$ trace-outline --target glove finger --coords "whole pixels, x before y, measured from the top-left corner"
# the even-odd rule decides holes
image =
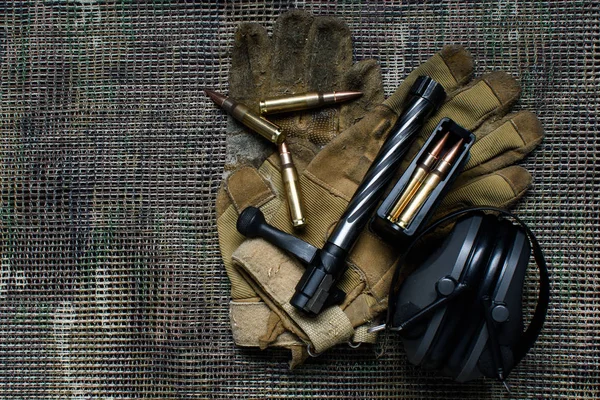
[[[403,108],[407,96],[412,85],[417,78],[422,75],[427,75],[442,85],[448,94],[461,86],[466,84],[470,79],[473,71],[473,59],[466,49],[459,45],[447,45],[442,50],[409,74],[402,84],[384,103],[393,110],[396,114],[400,114]]]
[[[460,175],[457,182],[469,180],[476,176],[500,169],[513,164],[522,159],[529,153],[543,140],[543,129],[535,114],[528,111],[522,111],[517,113],[512,113],[497,121],[489,121],[483,124],[475,133],[477,139],[471,150],[471,157],[464,170]]]
[[[352,50],[351,33],[346,23],[339,18],[327,17],[316,17],[310,28],[306,47],[304,76],[307,83],[307,90],[312,91],[328,92],[335,90],[345,90],[341,87],[345,73],[352,67]]]
[[[273,30],[273,37],[274,49],[270,74],[264,74],[270,78],[271,86],[270,84],[271,91],[266,95],[270,97],[294,93],[301,93],[306,91],[304,76],[307,68],[305,52],[306,51],[308,36],[315,17],[311,14],[301,10],[294,10],[283,14],[276,20]]]
[[[275,53],[273,59],[273,70],[270,96],[275,96],[313,91],[325,92],[343,89],[343,77],[352,64],[352,50],[351,35],[348,27],[341,19],[326,17],[315,17],[303,11],[293,11],[283,15],[277,22],[274,35],[275,45]],[[319,146],[326,145],[339,131],[338,121],[339,108],[334,106],[302,113],[276,115],[269,117],[284,130],[288,137],[306,138]]]
[[[518,100],[520,93],[520,87],[517,81],[507,73],[499,71],[487,74],[450,94],[449,98],[431,118],[426,123],[404,160],[411,160],[419,150],[441,119],[448,117],[467,129],[473,131],[488,119],[492,120],[505,114],[510,107]]]
[[[244,104],[258,112],[258,104],[257,99],[268,92],[269,83],[267,79],[271,61],[271,42],[264,27],[255,23],[242,23],[236,32],[232,54],[232,63],[229,76],[229,85],[230,89],[229,96]]]
[[[304,81],[307,85],[306,91],[328,92],[347,89],[343,86],[343,78],[352,65],[352,50],[351,33],[346,23],[342,19],[330,17],[316,17],[313,22],[308,33],[304,57],[305,59]],[[310,141],[321,147],[326,144],[340,131],[338,123],[339,107],[327,107],[298,115],[297,131],[291,134],[298,136],[304,136]]]
[[[468,181],[464,181],[457,185],[454,185],[451,190],[441,203],[436,215],[438,217],[444,215],[457,209],[475,206],[491,206],[501,208],[508,208],[515,204],[524,194],[532,182],[532,178],[529,172],[521,166],[510,166],[489,174],[478,176]]]
[[[449,99],[424,126],[423,133],[431,133],[442,118],[448,117],[467,129],[473,131],[481,125],[487,119],[505,115],[508,110],[519,98],[521,91],[520,85],[513,77],[502,71],[486,74],[455,92],[450,94]]]
[[[380,65],[374,60],[364,60],[354,64],[350,70],[346,73],[342,86],[345,90],[358,91],[364,93],[359,99],[342,104],[340,110],[339,127],[338,131],[343,131],[364,117],[366,113],[384,101],[384,97]]]

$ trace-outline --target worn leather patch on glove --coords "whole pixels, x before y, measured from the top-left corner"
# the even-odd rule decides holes
[[[268,184],[260,175],[256,169],[248,166],[237,170],[235,174],[230,175],[227,180],[226,190],[232,202],[238,213],[241,213],[246,207],[251,206],[259,207],[276,196]]]

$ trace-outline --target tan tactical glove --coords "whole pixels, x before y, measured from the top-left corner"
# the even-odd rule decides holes
[[[300,173],[319,150],[341,131],[363,117],[365,113],[384,100],[379,67],[374,60],[366,60],[353,64],[350,32],[346,24],[338,19],[313,16],[303,11],[293,11],[284,14],[276,21],[272,38],[268,37],[266,30],[258,24],[242,24],[236,32],[230,75],[230,96],[258,112],[258,101],[265,98],[312,91],[355,90],[363,92],[363,96],[355,101],[312,111],[269,116],[270,120],[280,125],[288,137],[286,141],[294,154],[295,165]],[[286,207],[279,169],[279,156],[275,154],[257,170],[253,166],[258,167],[276,147],[236,122],[228,125],[226,177],[217,200],[217,220],[221,250],[232,288],[230,311],[234,340],[240,346],[278,346],[292,349],[295,364],[306,357],[306,344],[293,334],[286,333],[278,317],[260,298],[232,263],[232,252],[246,239],[234,229],[239,212],[249,205],[260,207],[268,221],[280,206]]]
[[[422,131],[425,138],[442,117],[448,116],[475,133],[478,139],[471,151],[473,158],[438,211],[440,215],[452,209],[469,205],[488,205],[507,207],[523,195],[532,178],[524,169],[510,165],[531,151],[541,140],[542,131],[536,118],[531,113],[519,113],[502,118],[519,96],[519,85],[505,73],[493,73],[467,85],[472,69],[471,59],[464,49],[450,46],[445,48],[411,74],[392,96],[363,119],[332,140],[305,168],[300,179],[304,193],[308,225],[304,231],[296,235],[318,247],[322,246],[328,233],[343,211],[402,108],[408,91],[417,76],[425,74],[443,84],[449,95],[446,103]],[[330,308],[314,319],[306,318],[290,306],[289,301],[304,269],[295,259],[261,240],[247,240],[228,258],[241,239],[235,230],[236,214],[248,205],[260,206],[272,224],[288,232],[292,232],[286,205],[281,199],[282,185],[277,170],[277,159],[271,156],[257,171],[247,166],[231,175],[219,196],[218,206],[219,212],[218,224],[222,252],[233,286],[247,288],[245,300],[232,307],[232,325],[236,343],[243,345],[281,345],[295,350],[295,362],[302,361],[303,343],[310,344],[316,353],[347,340],[363,341],[355,328],[371,322],[376,315],[385,309],[390,281],[398,252],[367,231],[363,232],[348,260],[349,268],[340,286],[347,294],[344,304]],[[269,310],[255,297],[256,293],[268,304]],[[240,283],[234,285],[233,273]]]

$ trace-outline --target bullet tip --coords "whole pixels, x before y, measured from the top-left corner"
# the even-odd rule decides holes
[[[220,94],[213,91],[212,90],[204,89],[205,94],[211,98],[217,105],[222,106],[224,102],[226,99],[226,97]]]
[[[444,159],[444,161],[448,163],[452,163],[459,153],[459,151],[463,144],[463,139],[461,139],[445,154]]]
[[[335,96],[335,101],[337,102],[341,102],[353,100],[362,96],[363,94],[362,92],[358,91],[341,91],[337,92],[338,91],[334,92]]]
[[[444,136],[438,142],[435,146],[430,153],[431,155],[437,159],[439,156],[449,136],[449,132],[446,132]]]
[[[288,153],[289,151],[287,145],[285,141],[281,141],[283,142],[278,143],[278,148],[280,153]]]

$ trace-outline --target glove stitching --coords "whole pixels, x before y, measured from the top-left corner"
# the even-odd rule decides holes
[[[314,158],[315,155],[316,157],[317,152],[316,152],[314,147],[311,147],[307,146],[304,140],[295,140],[294,139],[293,144],[295,147],[299,147],[306,150],[312,154],[314,156],[310,159]],[[295,156],[294,152],[293,153]]]
[[[401,268],[398,263],[400,256],[397,256],[396,258],[390,265],[385,272],[378,281],[374,284],[370,293],[375,300],[380,304],[385,301],[387,301],[388,297],[387,293],[382,296],[378,296],[375,292],[382,283],[386,281],[387,277],[395,272],[395,268]]]
[[[512,118],[511,117],[510,122],[511,124],[521,139],[523,143],[523,145],[526,145],[527,143],[525,139],[521,133],[518,127]]]
[[[386,103],[384,102],[373,108],[374,111],[378,106],[381,106],[388,109],[389,111],[397,117],[399,116],[399,112],[397,112],[391,107]]]
[[[522,134],[517,125],[514,121],[514,119],[511,119],[510,121],[518,135],[519,135],[524,145],[517,149],[522,150],[530,150],[523,153],[525,154],[529,153],[532,149],[536,147],[541,143],[543,139],[543,135],[541,135],[530,143],[528,143]]]
[[[480,118],[471,126],[466,129],[473,131],[480,127],[486,120],[494,121],[498,119],[493,119],[501,115],[502,115],[504,111],[512,105],[512,103],[518,99],[518,96],[515,96],[508,101],[504,104],[500,103],[500,106],[499,106],[485,114]]]
[[[387,268],[382,276],[372,285],[369,282],[366,276],[363,271],[354,260],[353,253],[350,254],[347,260],[348,265],[354,267],[358,272],[365,286],[361,292],[372,294],[374,298],[379,299],[378,296],[375,296],[372,291],[374,287],[376,287],[389,270],[393,268],[397,261],[397,258],[395,258],[390,267]],[[366,229],[361,233],[373,238],[382,246],[392,250],[395,249],[389,244],[382,240],[379,236],[374,234],[370,230]]]
[[[275,194],[272,193],[268,194],[263,198],[253,199],[250,203],[256,207],[260,207],[267,203],[269,201],[275,198]],[[244,210],[240,210],[240,206],[231,195],[228,195],[229,197],[232,201],[234,206],[238,213],[239,215],[239,213]]]
[[[282,310],[276,300],[267,292],[264,289],[256,280],[242,268],[235,266],[235,267],[243,277],[252,287],[255,291],[263,300],[270,310],[276,313],[280,318],[284,327],[291,332],[297,335],[300,339],[302,341],[307,344],[311,343],[308,337],[300,327],[292,318],[287,316]],[[243,264],[242,260],[235,256],[231,258],[241,266]]]
[[[306,178],[310,180],[317,185],[320,186],[325,189],[333,195],[338,197],[348,202],[350,201],[350,198],[349,198],[342,193],[326,183],[307,170],[306,169],[303,173],[303,174]]]
[[[519,195],[522,195],[528,189],[526,188],[520,191],[517,191],[517,189],[509,179],[501,173],[499,172],[498,171],[497,175],[504,179],[504,181],[508,184],[515,195],[514,198],[519,198]],[[506,203],[503,204],[511,204],[509,203],[514,200],[511,199]]]
[[[363,271],[355,262],[350,260],[351,256],[350,258],[348,258],[346,262],[349,270],[350,269],[351,269],[359,275],[362,283],[364,284],[363,290],[365,289],[364,288],[368,287],[366,276]],[[353,290],[358,287],[361,285],[358,285],[353,288]],[[349,304],[352,302],[350,301],[347,303]],[[358,295],[354,298],[358,297]]]
[[[276,197],[273,189],[266,180],[259,172],[259,171],[250,166],[245,166],[238,169],[237,171],[247,168],[254,169],[267,188],[269,189],[270,193],[266,193],[263,198],[261,195],[257,198],[250,199],[249,204],[250,204],[256,207],[260,207],[265,204],[269,201]],[[229,180],[233,177],[235,173],[233,173],[227,178],[226,183],[226,192],[229,198],[233,204],[238,214],[243,210],[240,210],[240,205],[235,199],[232,195],[229,189]]]
[[[511,199],[504,203],[503,204],[501,208],[508,209],[511,205],[515,204],[518,200],[522,198],[522,197],[529,188],[529,186],[519,192]],[[530,185],[531,186],[533,183]]]

